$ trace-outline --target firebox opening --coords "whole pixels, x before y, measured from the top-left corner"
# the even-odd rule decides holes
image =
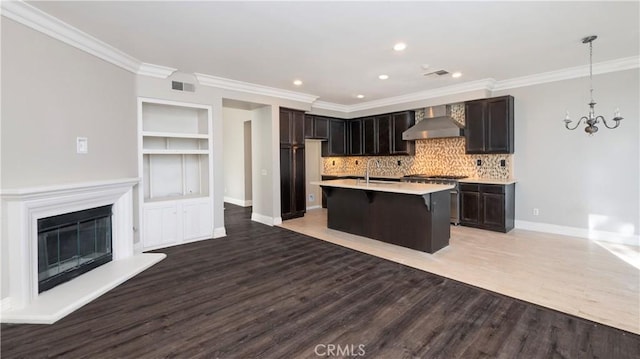
[[[44,218],[38,220],[38,293],[42,292],[57,286],[112,260],[112,205],[100,207]]]

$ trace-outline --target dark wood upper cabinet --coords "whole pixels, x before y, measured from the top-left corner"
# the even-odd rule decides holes
[[[392,141],[390,154],[395,155],[415,155],[415,145],[414,141],[406,141],[402,139],[402,133],[415,124],[415,111],[406,111],[404,112],[392,114],[391,131],[392,129],[391,137]]]
[[[292,128],[291,115],[290,110],[282,108],[280,110],[279,120],[280,142],[282,144],[291,144],[293,139],[292,132]]]
[[[347,125],[345,120],[337,119],[329,119],[329,137],[328,141],[322,143],[322,156],[345,156],[347,153]]]
[[[309,138],[314,138],[314,116],[312,115],[305,114],[304,117],[304,136],[306,139]]]
[[[377,120],[373,117],[361,118],[362,124],[363,153],[363,155],[376,155],[378,151],[377,125]]]
[[[465,123],[466,151],[468,153],[483,153],[484,149],[484,144],[485,122],[484,120],[485,104],[484,100],[478,100],[465,103]]]
[[[356,119],[348,121],[348,151],[347,151],[349,155],[363,155],[363,128],[361,119]]]
[[[327,140],[329,133],[329,118],[320,116],[311,115],[307,114],[308,115],[304,115],[305,128],[304,137],[308,139],[316,139]]]
[[[314,125],[314,138],[327,139],[328,139],[329,135],[329,119],[324,117],[317,117],[316,115]]]
[[[391,146],[392,142],[391,133],[391,115],[389,114],[384,115],[376,116],[377,124],[377,130],[378,148],[376,154],[381,155],[387,155],[391,153]]]
[[[304,112],[300,111],[283,108],[281,108],[279,121],[280,123],[280,144],[304,145],[305,133],[305,123]]]
[[[487,114],[486,119],[486,151],[489,153],[514,153],[514,107],[513,105],[514,99],[510,96],[489,99],[486,104],[486,110]]]
[[[510,96],[499,97],[470,101],[465,103],[466,129],[465,128],[466,146],[466,153],[475,154],[505,154],[514,152],[514,98]]]
[[[304,145],[305,136],[304,138],[305,129],[304,124],[305,124],[304,117],[304,112],[298,111],[292,111],[291,119],[292,123],[292,144],[297,145]]]
[[[347,120],[314,116],[313,120],[307,119],[306,125],[313,123],[314,127],[319,125],[318,119],[325,119],[328,123],[328,141],[322,143],[322,157],[331,156],[362,155],[368,156],[375,155],[415,155],[414,141],[404,141],[401,134],[415,124],[415,111],[405,111],[403,112]],[[313,132],[314,138],[318,138],[319,131],[316,127]],[[309,138],[310,133],[307,129],[306,137]],[[326,127],[322,125],[322,131]]]

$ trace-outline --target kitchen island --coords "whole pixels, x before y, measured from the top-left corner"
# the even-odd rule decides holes
[[[429,253],[433,253],[449,245],[450,235],[450,190],[452,185],[410,183],[401,182],[371,181],[367,184],[364,180],[348,179],[311,182],[311,184],[320,185],[327,198],[328,220],[329,228],[386,242]]]

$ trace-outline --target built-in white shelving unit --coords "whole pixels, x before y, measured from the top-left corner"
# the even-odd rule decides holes
[[[142,181],[139,190],[140,216],[141,223],[140,228],[143,251],[213,237],[212,158],[212,110],[211,106],[147,98],[138,98],[139,134],[139,170]]]

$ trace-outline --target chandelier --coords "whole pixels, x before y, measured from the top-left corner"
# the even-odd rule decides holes
[[[589,43],[590,59],[589,67],[590,83],[590,92],[591,100],[589,104],[590,109],[588,115],[581,117],[573,127],[569,126],[572,122],[569,116],[569,112],[567,110],[565,120],[564,118],[565,127],[570,130],[575,130],[583,120],[587,126],[584,131],[591,135],[598,131],[597,123],[602,122],[607,128],[612,129],[616,128],[620,125],[620,121],[624,118],[620,116],[619,109],[616,109],[612,120],[616,123],[612,126],[608,124],[603,116],[596,116],[594,108],[596,104],[593,99],[593,83],[592,76],[593,78],[592,65],[592,53],[593,55],[592,45],[593,41],[597,39],[597,36],[593,35],[582,39],[582,43]]]

